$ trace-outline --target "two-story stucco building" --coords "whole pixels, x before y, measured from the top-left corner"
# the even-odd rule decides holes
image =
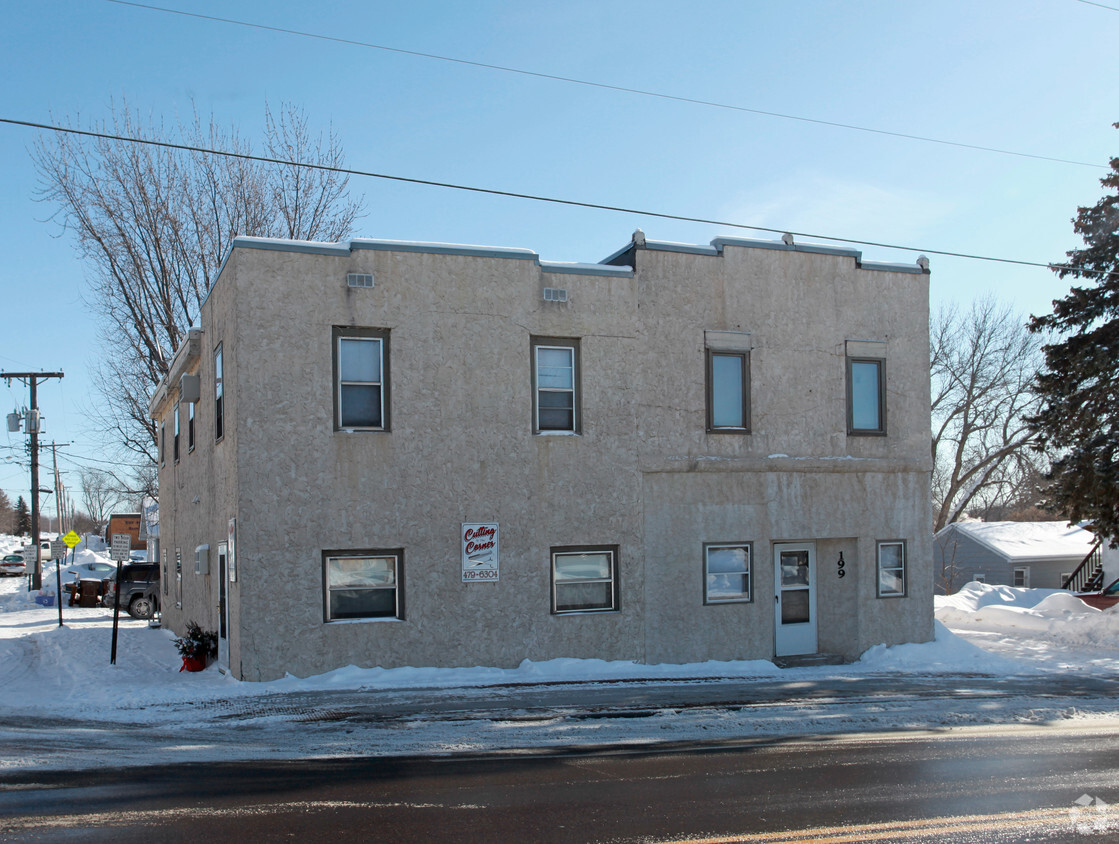
[[[652,242],[638,231],[626,248],[597,264],[548,263],[529,250],[369,240],[332,244],[238,238],[150,410],[161,431],[160,528],[164,624],[179,632],[192,620],[221,633],[221,664],[249,681],[318,673],[344,666],[503,666],[562,657],[681,663],[823,653],[855,658],[875,643],[925,642],[933,636],[927,265],[865,264],[853,249],[719,238],[710,247]]]

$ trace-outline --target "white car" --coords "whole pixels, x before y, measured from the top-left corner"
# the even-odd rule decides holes
[[[0,558],[0,575],[20,576],[26,573],[26,564],[23,557],[17,554],[9,554]]]
[[[96,561],[74,565],[62,570],[63,584],[77,580],[94,580],[99,581],[109,578],[115,577],[117,567],[113,564]]]

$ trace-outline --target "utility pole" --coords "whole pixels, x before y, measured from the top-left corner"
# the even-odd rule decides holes
[[[67,492],[62,483],[57,461],[57,449],[60,445],[65,448],[68,444],[52,442],[48,444],[43,444],[43,447],[50,447],[52,451],[53,463],[54,485],[56,500],[57,532],[59,536],[66,532],[64,518],[68,511],[66,507],[65,497]]]
[[[42,554],[40,546],[38,465],[39,444],[38,439],[41,427],[41,421],[37,403],[37,387],[40,382],[52,378],[62,378],[65,374],[61,371],[52,373],[42,372],[15,373],[9,372],[0,372],[0,378],[4,378],[9,386],[13,378],[29,386],[30,390],[30,406],[26,418],[26,430],[30,437],[31,481],[31,521],[32,539],[36,552],[36,563],[32,578],[32,590],[42,589]]]

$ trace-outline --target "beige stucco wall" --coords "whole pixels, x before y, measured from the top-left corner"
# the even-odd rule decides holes
[[[217,284],[201,312],[199,354],[172,371],[157,418],[166,422],[167,437],[166,458],[160,469],[161,566],[163,587],[161,612],[164,626],[182,634],[190,620],[211,631],[220,629],[218,559],[219,545],[227,540],[229,519],[236,517],[238,434],[233,420],[238,400],[236,389],[240,322],[236,317],[236,284]],[[196,407],[195,449],[187,449],[187,404],[179,405],[182,438],[179,461],[174,460],[170,442],[179,374],[196,374],[201,378],[200,400]],[[239,665],[242,608],[239,582],[229,583],[229,625],[227,629],[231,666]],[[214,352],[221,342],[223,361],[223,437],[216,439]],[[201,545],[209,545],[209,573],[195,573],[195,549]],[[226,268],[233,277],[240,255],[232,254]]]
[[[161,529],[168,556],[183,550],[183,609],[165,608],[165,622],[179,631],[190,618],[217,627],[217,577],[193,575],[194,545],[223,541],[229,518],[236,516],[238,582],[231,584],[230,665],[235,675],[256,681],[355,665],[512,666],[527,658],[590,657],[657,662],[758,658],[773,656],[773,542],[816,541],[820,649],[853,657],[876,642],[923,641],[932,635],[928,497],[927,275],[860,269],[850,256],[728,246],[718,257],[639,248],[635,275],[550,274],[534,259],[367,248],[337,255],[241,247],[234,249],[203,311],[198,448],[161,472]],[[389,331],[391,433],[333,431],[331,329],[337,324]],[[405,620],[323,621],[322,551],[397,548],[404,549]],[[532,335],[580,338],[582,423],[580,436],[532,435],[530,340]],[[750,332],[752,434],[714,435],[705,432],[704,331]],[[616,613],[550,614],[550,548],[568,545],[618,546],[620,607]],[[845,344],[849,340],[880,340],[887,350],[887,437],[850,437],[846,435]],[[754,600],[748,604],[703,606],[702,542],[751,541],[754,551]],[[459,524],[478,521],[501,525],[501,569],[498,583],[461,583]],[[906,539],[909,559],[909,597],[876,599],[874,549],[878,539]],[[221,442],[212,440],[213,347],[224,349],[226,434]],[[346,288],[346,272],[374,273],[374,289]],[[568,303],[543,302],[545,285],[568,289]],[[834,577],[839,551],[844,551],[847,575]]]

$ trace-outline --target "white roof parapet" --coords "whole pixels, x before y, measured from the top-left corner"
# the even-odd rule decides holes
[[[201,328],[192,327],[188,330],[186,338],[180,344],[173,357],[167,374],[159,383],[149,402],[149,416],[155,418],[161,405],[166,401],[170,390],[174,389],[180,376],[199,358],[201,351],[201,339],[203,332]]]
[[[727,246],[733,247],[776,250],[830,255],[853,258],[858,268],[867,270],[919,274],[928,273],[928,258],[913,264],[862,261],[862,251],[848,247],[837,247],[811,243],[798,243],[792,234],[786,233],[776,240],[721,237],[714,238],[709,245],[692,244],[636,238],[625,246],[603,259],[602,263],[609,264],[619,259],[631,250],[640,249],[685,253],[709,256],[721,256]]]
[[[524,248],[416,241],[403,241],[359,238],[340,243],[329,243],[243,236],[234,239],[233,247],[328,255],[345,256],[361,250],[407,252],[534,261],[545,272],[610,276],[625,275],[627,269],[632,273],[632,269],[609,266],[597,263],[544,261],[537,252]]]

